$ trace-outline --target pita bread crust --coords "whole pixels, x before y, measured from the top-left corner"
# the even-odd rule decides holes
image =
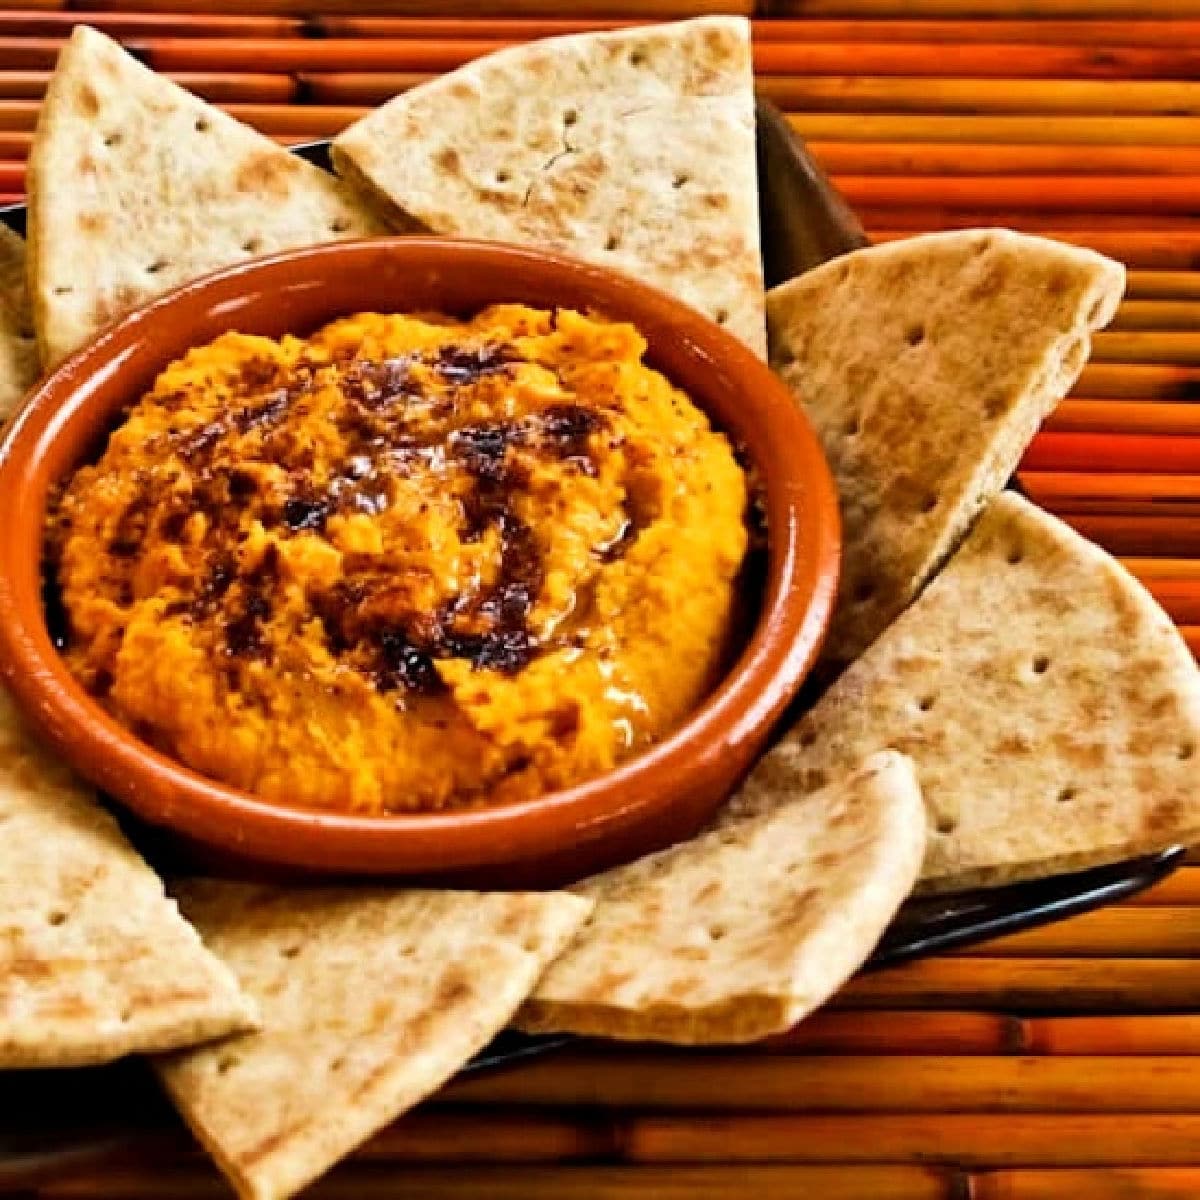
[[[177,285],[245,258],[298,246],[381,232],[381,225],[354,200],[339,181],[140,64],[106,36],[86,26],[77,26],[60,56],[41,109],[29,161],[30,276],[36,329],[44,361],[51,367],[121,313]]]
[[[25,278],[25,246],[22,238],[0,224],[0,422],[6,421],[38,378],[40,368]]]
[[[1103,551],[1017,495],[1007,492],[993,501],[963,546],[917,602],[852,666],[760,765],[730,806],[733,813],[761,812],[785,796],[803,794],[875,749],[893,747],[914,759],[932,827],[922,875],[924,890],[955,891],[1050,875],[1200,840],[1200,673],[1178,630],[1139,582]]]
[[[0,1069],[94,1065],[132,1053],[167,1050],[253,1027],[256,1013],[229,970],[208,951],[165,894],[160,880],[127,843],[114,820],[56,759],[31,740],[20,724],[9,697],[0,693],[0,818],[4,863],[0,883]]]
[[[897,753],[873,755],[859,770],[799,803],[781,805],[763,815],[725,825],[665,851],[595,877],[575,889],[597,901],[595,913],[572,947],[552,965],[516,1022],[527,1031],[563,1031],[616,1038],[691,1043],[745,1042],[787,1029],[825,1001],[865,961],[915,881],[925,843],[924,811],[910,761]]]
[[[798,397],[816,427],[840,490],[846,546],[838,604],[824,654],[835,665],[852,661],[910,604],[992,496],[1005,485],[1037,428],[1074,383],[1090,352],[1090,333],[1111,321],[1124,288],[1124,268],[1094,252],[998,228],[930,234],[866,249],[829,262],[770,291],[767,302],[772,365]]]
[[[375,1132],[438,1088],[503,1028],[551,959],[562,950],[591,909],[590,901],[565,893],[527,894],[399,891],[370,888],[286,888],[196,880],[177,888],[180,904],[262,1007],[262,1032],[156,1060],[156,1070],[187,1122],[246,1200],[280,1200],[301,1189]]]
[[[335,138],[333,155],[336,169],[411,228],[553,248],[629,273],[676,295],[721,323],[765,356],[762,271],[759,240],[753,85],[748,22],[738,17],[710,17],[647,28],[565,36],[500,51],[394,98]]]

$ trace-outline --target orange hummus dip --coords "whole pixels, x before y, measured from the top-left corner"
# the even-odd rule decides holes
[[[642,362],[646,344],[635,328],[595,317],[504,304],[464,321],[444,317],[364,314],[335,322],[306,339],[227,334],[170,365],[112,435],[100,459],[73,476],[49,520],[48,560],[64,615],[67,660],[73,672],[122,722],[185,765],[272,801],[371,815],[527,798],[595,776],[672,731],[712,687],[729,650],[747,536],[747,482],[729,443],[683,393]]]

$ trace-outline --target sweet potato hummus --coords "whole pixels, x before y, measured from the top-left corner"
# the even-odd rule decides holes
[[[51,518],[47,552],[65,617],[67,658],[74,673],[129,727],[191,767],[275,801],[377,814],[523,798],[594,776],[673,729],[709,689],[727,651],[746,544],[747,483],[730,446],[686,396],[641,362],[645,344],[635,328],[572,312],[497,305],[470,320],[367,314],[335,322],[306,340],[228,334],[171,365],[115,431],[99,461],[76,472]]]

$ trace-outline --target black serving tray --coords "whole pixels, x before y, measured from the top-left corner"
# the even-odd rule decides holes
[[[0,1076],[0,1195],[13,1195],[58,1176],[135,1156],[139,1160],[187,1144],[185,1132],[142,1061],[128,1060],[107,1067],[68,1071],[11,1072]],[[916,897],[904,905],[864,969],[871,970],[960,947],[1074,915],[1128,897],[1167,876],[1182,860],[1184,849],[1172,850],[1078,873],[952,896]],[[861,225],[774,105],[758,100],[758,152],[765,277],[770,287],[838,255],[869,244]],[[491,1068],[564,1045],[571,1038],[533,1037],[507,1031],[463,1069],[465,1073]],[[328,141],[294,148],[299,155],[328,170]],[[0,222],[24,235],[25,207],[0,207]],[[800,703],[812,703],[815,691],[808,687]]]

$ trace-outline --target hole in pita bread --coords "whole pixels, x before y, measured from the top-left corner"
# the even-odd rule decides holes
[[[864,580],[856,584],[852,592],[852,599],[855,604],[865,604],[872,600],[876,591],[875,586],[870,580]]]
[[[1074,799],[1077,795],[1077,789],[1072,786],[1064,786],[1058,793],[1056,798],[1058,802],[1068,802]]]
[[[861,419],[856,415],[847,419],[843,426],[842,432],[845,437],[854,437],[860,435],[862,428]]]
[[[615,234],[610,234],[606,240],[604,247],[605,251],[614,251],[619,247],[620,243],[619,237]]]
[[[280,951],[282,957],[289,960],[295,959],[300,952],[301,946],[299,944],[286,946]]]
[[[56,286],[53,290],[54,295],[61,296],[71,294],[74,290],[72,286]]]
[[[122,141],[122,136],[120,132],[114,132],[104,137],[103,142],[104,146],[110,148],[117,146]]]
[[[496,170],[495,177],[495,181],[500,184],[507,183],[512,179],[511,172],[505,169]]]
[[[350,227],[350,220],[345,217],[339,217],[332,220],[329,224],[329,231],[333,233],[342,233],[348,231]]]
[[[240,1062],[239,1056],[232,1054],[224,1054],[216,1061],[216,1073],[221,1076],[225,1075],[230,1071],[238,1066]]]
[[[920,322],[909,327],[905,332],[905,339],[909,346],[915,347],[921,344],[925,339],[926,333],[924,325]]]
[[[1102,295],[1098,295],[1094,300],[1088,310],[1085,320],[1088,326],[1093,327],[1099,324],[1104,307],[1106,298]]]
[[[166,260],[162,259],[156,259],[147,266],[146,270],[148,274],[156,274],[162,271],[168,264]]]
[[[210,129],[211,124],[207,117],[201,116],[196,118],[194,124],[194,128],[196,132],[202,133],[206,132]]]
[[[1189,760],[1195,755],[1195,745],[1191,742],[1185,742],[1180,745],[1178,752],[1178,759],[1185,761]]]
[[[255,254],[261,249],[262,243],[260,238],[252,237],[242,243],[242,250],[249,254]]]
[[[634,49],[629,56],[629,63],[636,67],[644,65],[647,61],[648,57],[645,51],[641,49]]]
[[[47,917],[47,923],[54,927],[59,927],[66,923],[69,914],[61,910],[54,910],[49,913]]]
[[[1032,663],[1032,669],[1034,673],[1040,675],[1045,674],[1048,669],[1050,664],[1050,660],[1049,656],[1043,654],[1035,657]]]
[[[728,932],[727,928],[721,925],[714,925],[708,928],[709,939],[714,942],[722,940],[726,936]]]
[[[672,182],[673,188],[677,190],[685,186],[690,180],[690,176],[685,173],[681,172],[674,175]]]
[[[815,730],[810,728],[806,728],[801,731],[799,735],[798,742],[801,748],[809,748],[815,744],[817,740],[817,734]]]
[[[957,826],[957,820],[952,816],[948,814],[937,814],[935,818],[935,830],[938,834],[947,835],[953,833]]]
[[[1021,547],[1011,547],[1007,554],[1006,559],[1009,565],[1018,565],[1023,561],[1024,555]]]
[[[1005,411],[1007,406],[1004,396],[999,394],[994,394],[985,399],[983,408],[983,412],[986,419],[994,420],[1001,416]]]
[[[714,313],[716,324],[723,325],[729,320],[730,314],[727,309],[721,308]]]
[[[569,109],[564,112],[562,120],[565,127],[572,127],[578,122],[578,112],[574,109]]]
[[[925,713],[931,711],[935,705],[936,701],[936,697],[932,695],[924,695],[918,701],[917,706],[920,712]]]
[[[331,1062],[329,1069],[331,1073],[339,1073],[346,1065],[346,1059],[344,1056],[340,1056]]]

